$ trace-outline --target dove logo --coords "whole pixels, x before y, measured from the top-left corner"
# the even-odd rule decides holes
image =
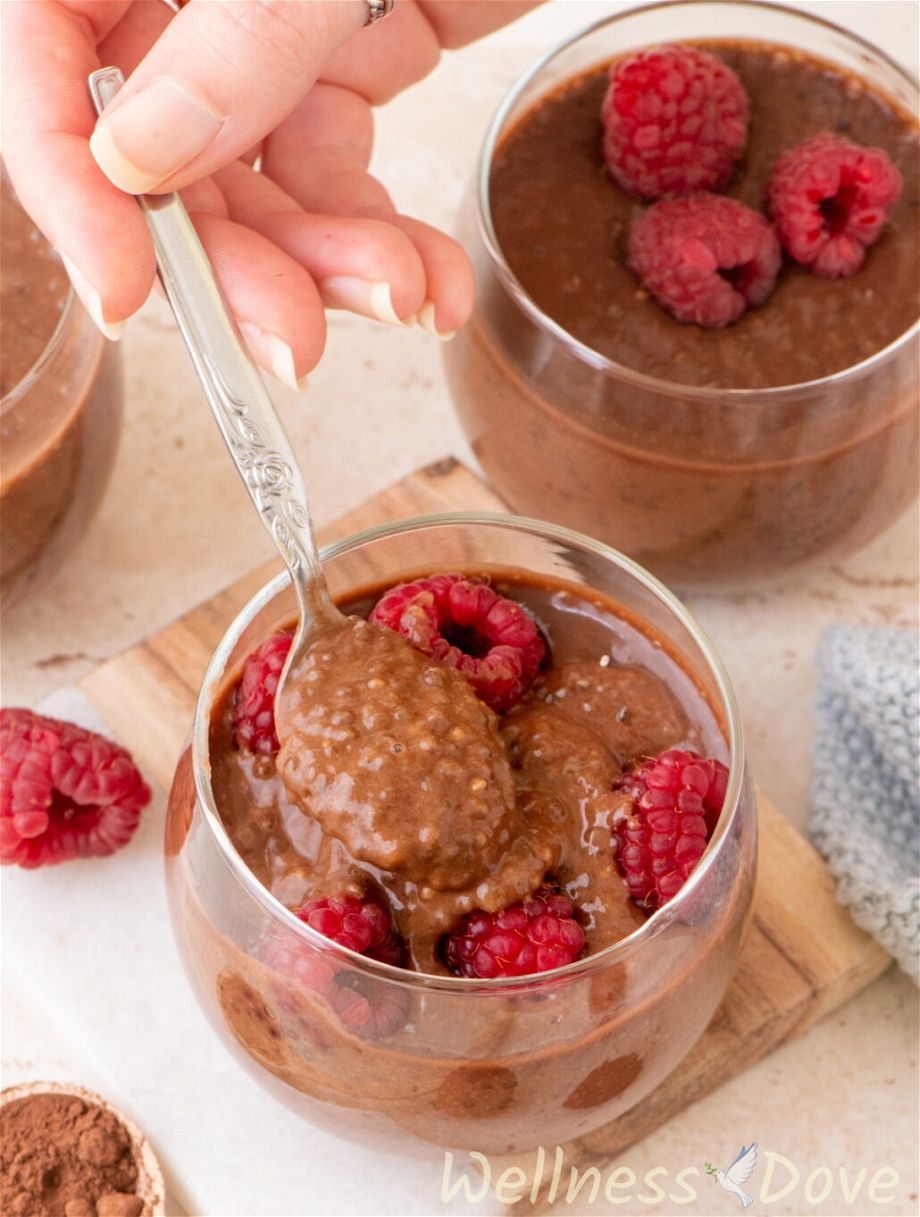
[[[716,1169],[709,1163],[705,1164],[706,1173],[713,1177],[724,1190],[736,1196],[744,1210],[753,1205],[753,1197],[744,1190],[742,1186],[750,1177],[756,1165],[758,1148],[756,1141],[747,1146],[743,1146],[727,1170]]]
[[[762,1205],[772,1205],[789,1197],[803,1184],[802,1196],[805,1204],[812,1206],[825,1203],[838,1181],[841,1194],[848,1205],[853,1205],[862,1193],[873,1206],[892,1203],[894,1196],[890,1189],[899,1185],[900,1177],[893,1168],[886,1166],[878,1168],[870,1176],[870,1168],[864,1165],[857,1170],[843,1166],[837,1168],[836,1177],[830,1166],[820,1165],[813,1167],[803,1180],[803,1173],[795,1163],[776,1151],[767,1148],[764,1152],[765,1172],[756,1197]],[[758,1145],[756,1141],[742,1147],[726,1170],[717,1169],[710,1163],[705,1163],[705,1172],[724,1190],[735,1196],[744,1211],[753,1204],[755,1197],[745,1188],[758,1162]]]

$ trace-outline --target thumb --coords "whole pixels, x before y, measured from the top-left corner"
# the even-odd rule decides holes
[[[131,193],[177,190],[229,164],[276,127],[311,88],[331,53],[361,27],[367,14],[366,0],[236,0],[232,3],[189,3],[168,25],[97,124],[89,146],[99,166],[116,186]]]

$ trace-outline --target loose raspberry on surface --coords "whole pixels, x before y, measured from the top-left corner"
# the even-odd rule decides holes
[[[292,636],[286,633],[279,633],[268,638],[246,660],[233,707],[233,717],[236,746],[241,750],[263,755],[272,755],[280,749],[275,727],[274,702],[282,670],[292,643]]]
[[[614,846],[618,863],[630,894],[640,907],[654,911],[676,895],[701,858],[721,812],[727,786],[728,770],[719,760],[701,757],[690,750],[671,749],[634,767],[622,775],[616,787],[630,796],[631,808],[615,827]]]
[[[398,966],[403,963],[403,946],[389,915],[381,905],[369,898],[360,899],[352,896],[344,895],[312,900],[292,911],[301,921],[333,941],[368,957]]]
[[[398,585],[384,594],[372,610],[369,620],[402,634],[417,650],[464,674],[479,698],[499,714],[507,711],[521,700],[533,683],[545,653],[545,645],[531,616],[522,606],[498,593],[486,583],[454,574],[441,574]]]
[[[761,305],[773,289],[781,263],[781,250],[775,232],[763,216],[734,199],[701,192],[687,197],[657,202],[635,221],[629,237],[629,265],[655,299],[679,320],[718,330],[736,321],[749,307]]]
[[[877,240],[902,189],[902,176],[883,149],[859,146],[845,137],[825,131],[792,147],[777,160],[768,183],[767,200],[781,243],[790,256],[820,277],[835,278],[853,275],[864,263],[867,248]]]
[[[585,935],[575,916],[573,903],[549,885],[544,885],[531,897],[496,913],[475,911],[465,916],[456,930],[447,937],[444,947],[444,958],[451,972],[462,977],[487,979],[516,977],[544,972],[564,966],[579,958],[585,947]]]
[[[642,199],[651,199],[703,190],[719,190],[728,183],[735,161],[743,150],[747,135],[749,107],[747,95],[736,73],[714,54],[689,46],[665,45],[638,51],[611,64],[609,86],[602,105],[603,155],[612,177],[623,190]]]
[[[127,751],[106,738],[75,725],[39,715],[25,709],[0,709],[0,862],[31,869],[77,857],[106,856],[127,845],[152,794]]]

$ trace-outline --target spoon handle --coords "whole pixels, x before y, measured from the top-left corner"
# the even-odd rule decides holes
[[[338,615],[327,588],[313,536],[306,488],[296,458],[257,368],[249,355],[190,218],[177,193],[136,196],[153,238],[159,277],[221,433],[249,493],[290,572],[303,621]],[[120,69],[108,66],[89,75],[89,89],[99,115],[125,82]]]

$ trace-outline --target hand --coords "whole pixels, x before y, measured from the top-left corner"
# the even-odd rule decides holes
[[[394,324],[418,323],[443,337],[465,322],[472,308],[473,284],[468,258],[454,241],[423,222],[398,214],[383,185],[367,172],[373,137],[372,105],[385,101],[432,70],[443,48],[459,46],[531,7],[516,0],[400,0],[391,16],[365,29],[366,0],[194,0],[177,15],[157,0],[18,0],[3,4],[3,150],[8,171],[24,208],[63,256],[76,289],[105,333],[114,338],[149,295],[156,267],[146,224],[130,193],[180,191],[256,361],[294,387],[319,360],[325,340],[324,306],[342,308]],[[92,69],[114,63],[131,77],[97,124],[85,82]]]

